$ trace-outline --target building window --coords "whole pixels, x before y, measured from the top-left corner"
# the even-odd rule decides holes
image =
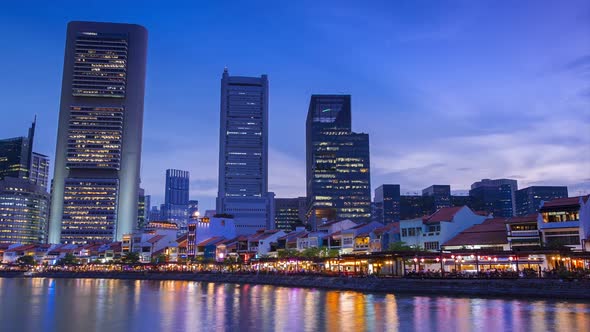
[[[432,242],[425,242],[424,245],[424,249],[429,250],[438,250],[439,248],[439,243],[438,241],[434,241]]]

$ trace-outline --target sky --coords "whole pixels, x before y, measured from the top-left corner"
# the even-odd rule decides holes
[[[305,196],[305,121],[310,94],[333,93],[351,94],[353,130],[370,134],[372,190],[384,183],[401,183],[402,193],[413,193],[433,184],[450,184],[453,192],[464,193],[472,183],[483,178],[516,178],[521,188],[533,185],[567,185],[571,196],[590,193],[590,2],[584,0],[550,1],[231,1],[3,1],[0,5],[0,30],[2,34],[0,93],[0,137],[24,136],[35,114],[38,118],[35,151],[54,157],[66,29],[68,21],[79,20],[136,23],[148,28],[149,38],[141,174],[142,186],[152,197],[152,203],[163,203],[165,169],[174,168],[191,171],[191,199],[199,199],[202,210],[214,208],[217,191],[220,79],[226,65],[231,75],[250,76],[269,75],[269,189],[279,197]]]

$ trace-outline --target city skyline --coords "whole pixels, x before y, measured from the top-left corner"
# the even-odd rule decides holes
[[[8,75],[18,78],[1,91],[9,109],[19,109],[0,125],[5,137],[21,136],[21,130],[34,114],[39,114],[36,151],[49,156],[53,163],[61,75],[65,26],[68,20],[118,21],[145,25],[150,32],[148,60],[142,170],[142,186],[153,199],[153,205],[163,202],[163,171],[169,167],[191,171],[191,199],[199,199],[204,210],[213,208],[217,191],[218,75],[223,66],[243,75],[268,74],[271,82],[269,116],[269,189],[279,197],[296,197],[305,194],[305,119],[309,97],[315,93],[346,93],[352,95],[356,131],[371,134],[372,191],[381,184],[400,183],[403,192],[416,192],[433,184],[450,184],[452,190],[467,190],[470,184],[482,178],[516,178],[522,188],[531,185],[568,185],[572,197],[590,189],[589,158],[582,149],[590,144],[590,119],[587,114],[589,104],[587,79],[590,49],[581,39],[588,31],[588,7],[580,5],[566,8],[524,4],[509,14],[506,8],[478,5],[456,6],[463,18],[454,24],[453,16],[434,6],[420,15],[410,17],[402,34],[385,35],[396,30],[406,8],[398,8],[401,14],[383,5],[361,32],[350,31],[348,23],[358,22],[366,8],[356,16],[355,7],[322,8],[325,19],[309,11],[295,10],[284,33],[293,40],[292,44],[279,41],[276,33],[270,33],[273,49],[252,47],[237,56],[213,37],[222,39],[237,31],[224,28],[222,24],[245,8],[230,8],[218,24],[209,18],[182,31],[175,22],[154,20],[137,8],[123,7],[121,14],[98,10],[93,16],[72,9],[68,18],[45,19],[7,37],[14,46],[10,54],[1,55],[5,61],[24,62],[34,70],[17,76],[18,65],[7,67]],[[161,51],[188,33],[200,30],[212,35],[197,48],[180,45],[176,53],[188,52],[189,70],[178,64],[178,56]],[[339,30],[350,32],[346,41],[359,45],[348,54],[335,57],[317,55],[325,49],[343,50]],[[34,40],[48,57],[40,61],[20,43]],[[257,30],[263,23],[277,28],[281,20],[268,18],[262,23],[247,23],[244,32]],[[504,25],[494,32],[485,24],[489,18],[503,18]],[[5,17],[4,28],[25,12],[23,8],[13,8],[10,17]],[[204,18],[223,12],[220,8],[206,8]],[[305,37],[310,37],[307,50],[296,50]],[[26,7],[39,15],[52,8]],[[178,98],[170,102],[165,96],[175,90]],[[233,46],[249,45],[252,39],[245,38]],[[434,49],[442,62],[431,61]],[[267,10],[282,13],[287,9],[274,7]],[[478,47],[465,47],[463,42],[475,42]],[[262,51],[270,61],[259,61]],[[180,35],[165,39],[174,30]],[[472,87],[473,73],[480,73]],[[547,49],[547,38],[555,47]],[[181,10],[165,8],[180,15]],[[27,80],[34,72],[35,82]],[[432,18],[432,27],[424,23]]]

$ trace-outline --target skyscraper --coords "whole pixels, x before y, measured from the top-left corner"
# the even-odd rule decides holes
[[[131,233],[137,220],[139,179],[141,152],[147,40],[147,30],[139,25],[89,22],[69,22],[67,33],[54,173],[49,234],[49,242],[85,243],[91,241],[106,241],[121,240],[124,234]]]
[[[28,244],[45,242],[46,236],[49,201],[49,195],[46,190],[47,178],[46,166],[48,162],[47,157],[36,153],[32,152],[34,140],[35,120],[28,131],[28,136],[0,140],[0,243],[15,243]],[[35,160],[35,156],[44,156],[44,160]]]
[[[304,225],[301,216],[305,216],[305,210],[302,214],[301,208],[305,209],[306,203],[306,197],[299,197],[295,198],[275,198],[275,228],[286,231],[293,231],[296,227]]]
[[[386,224],[399,221],[400,219],[400,185],[396,184],[384,184],[375,189],[374,201],[376,209],[376,213],[375,220],[381,223]]]
[[[0,180],[9,177],[27,179],[30,177],[30,171],[33,143],[36,121],[34,121],[31,126],[28,132],[28,136],[4,139],[0,140]]]
[[[7,243],[12,244],[16,243],[27,244],[41,243],[46,241],[46,231],[49,203],[49,195],[43,187],[39,186],[28,180],[20,178],[6,177],[0,181],[0,243]]]
[[[175,223],[181,229],[186,228],[188,220],[189,189],[190,183],[189,172],[175,169],[168,169],[166,172],[166,178],[164,220]]]
[[[484,179],[472,184],[469,193],[472,199],[472,205],[475,210],[486,211],[484,212],[492,213],[494,217],[503,217],[507,218],[515,215],[515,193],[517,189],[517,181],[510,179],[498,179],[492,180],[488,179]]]
[[[188,203],[188,219],[189,223],[192,221],[197,221],[200,216],[199,205],[199,201],[197,200],[189,200]]]
[[[451,207],[451,192],[450,185],[433,185],[429,187],[422,190],[422,196],[432,196],[434,201],[433,211],[436,211],[442,208]]]
[[[34,183],[42,187],[47,191],[48,187],[49,169],[49,157],[45,155],[34,152],[32,154],[30,170],[30,180]]]
[[[359,222],[369,220],[371,215],[370,171],[369,138],[368,134],[354,133],[351,129],[351,95],[312,95],[308,111],[306,125],[306,168],[308,207],[308,220],[314,230],[321,220],[348,219]]]
[[[144,189],[140,188],[139,187],[138,194],[138,213],[137,222],[134,228],[136,230],[142,230],[147,223],[146,197]]]
[[[238,234],[250,234],[262,228],[272,229],[274,225],[274,194],[268,192],[268,79],[266,75],[259,77],[251,77],[231,76],[225,68],[221,82],[219,178],[216,212],[220,214],[229,214],[234,216],[236,227]]]
[[[568,191],[567,186],[532,186],[515,191],[516,204],[516,216],[524,216],[536,213],[538,212],[542,201],[550,201],[555,199],[568,197]]]

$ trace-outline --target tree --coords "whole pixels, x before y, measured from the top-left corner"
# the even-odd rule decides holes
[[[135,264],[139,262],[140,258],[139,253],[133,252],[128,252],[127,254],[126,252],[122,258],[122,260],[123,262],[129,264]]]
[[[163,254],[159,254],[159,255],[153,258],[152,257],[152,262],[157,264],[158,263],[166,263],[168,259],[167,255]]]
[[[309,258],[307,259],[315,258],[320,256],[321,249],[316,247],[311,247],[303,250],[301,254],[304,258]]]
[[[78,262],[75,256],[71,253],[67,253],[64,258],[62,258],[56,263],[59,265],[74,265],[78,264]]]
[[[278,252],[278,257],[281,258],[292,258],[299,257],[300,255],[299,251],[298,251],[294,249],[286,249]]]
[[[422,249],[418,246],[410,246],[405,243],[406,242],[399,241],[397,242],[390,243],[388,250],[393,251],[416,251]]]
[[[30,266],[32,265],[36,265],[36,262],[33,256],[29,255],[25,255],[20,257],[15,261],[20,265],[26,265]]]

